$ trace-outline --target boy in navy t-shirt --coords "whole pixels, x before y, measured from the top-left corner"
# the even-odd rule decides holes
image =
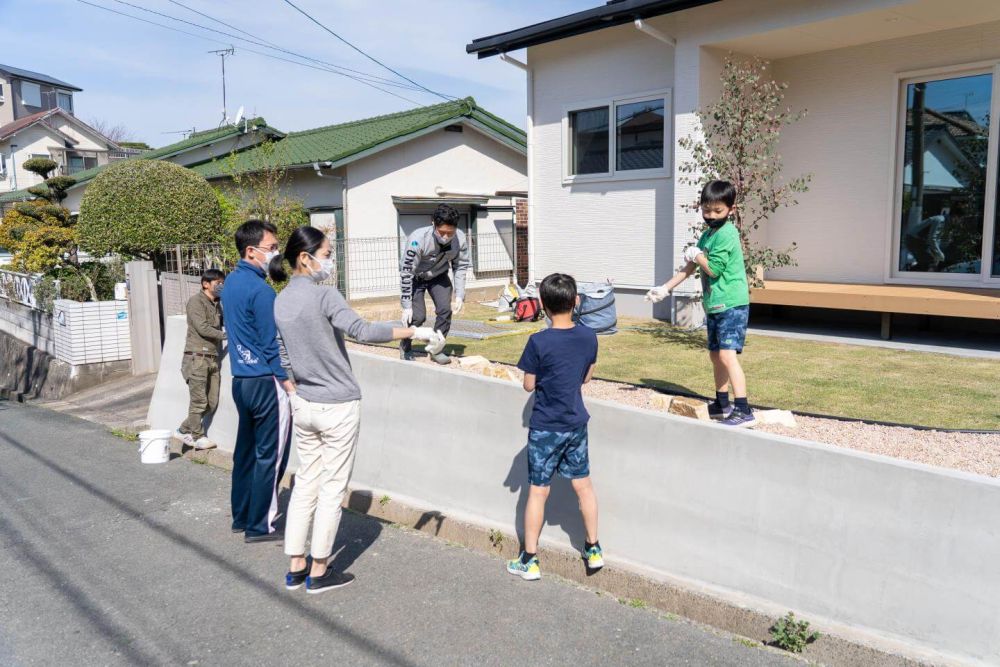
[[[544,510],[554,472],[569,479],[578,497],[587,537],[583,557],[590,572],[603,568],[603,554],[597,535],[598,517],[597,502],[590,478],[588,450],[588,415],[582,399],[582,385],[591,380],[597,358],[598,344],[595,332],[587,327],[574,325],[572,314],[578,302],[576,281],[566,274],[551,274],[543,280],[540,290],[542,304],[552,323],[551,327],[531,336],[517,366],[524,372],[524,390],[535,393],[535,401],[530,421],[527,450],[530,487],[525,514],[524,546],[520,557],[508,562],[507,571],[528,580],[540,579],[538,541],[544,520]]]

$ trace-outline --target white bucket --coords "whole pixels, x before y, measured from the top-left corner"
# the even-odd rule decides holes
[[[171,430],[160,429],[158,430],[150,430],[139,433],[139,450],[141,462],[146,464],[163,463],[169,461],[169,449],[171,434]]]

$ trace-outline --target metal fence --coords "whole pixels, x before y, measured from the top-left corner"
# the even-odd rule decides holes
[[[392,297],[400,295],[399,264],[406,238],[398,236],[340,239],[330,236],[331,254],[335,265],[327,284],[336,287],[349,300],[371,299]],[[208,268],[233,269],[226,265],[219,244],[202,244],[198,245],[173,245],[162,248],[166,261],[165,268],[160,277],[164,316],[183,314],[187,300],[200,290],[200,274]],[[466,281],[468,289],[505,284],[516,275],[517,248],[514,232],[509,232],[467,235],[471,265]]]
[[[163,247],[162,252],[165,258],[165,265],[160,277],[161,303],[164,317],[184,314],[188,300],[201,290],[200,275],[209,268],[226,269],[221,246],[217,244],[191,244],[189,245],[172,245]]]
[[[380,237],[339,240],[330,239],[335,266],[328,284],[335,286],[350,300],[397,296],[400,292],[399,263],[406,241],[405,237]],[[468,287],[473,288],[505,283],[514,276],[516,252],[513,232],[506,233],[468,234],[468,238],[471,267],[465,281]]]

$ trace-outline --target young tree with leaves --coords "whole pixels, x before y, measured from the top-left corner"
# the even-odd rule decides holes
[[[682,183],[697,186],[699,190],[712,180],[729,180],[737,188],[736,207],[732,217],[740,235],[750,284],[755,287],[763,287],[762,277],[758,275],[758,267],[763,270],[796,264],[793,254],[797,245],[793,242],[788,248],[776,250],[756,239],[755,234],[778,209],[797,204],[796,196],[808,190],[812,175],[806,174],[784,181],[781,176],[783,166],[778,147],[782,128],[801,119],[807,111],[794,112],[783,104],[787,84],[774,81],[770,76],[768,62],[760,59],[744,61],[730,57],[726,59],[721,76],[722,92],[717,101],[696,112],[702,128],[702,138],[686,137],[679,139],[678,144],[691,153],[691,159],[679,167]],[[699,221],[692,225],[692,233],[697,236],[703,231],[703,224]],[[698,208],[698,203],[693,201],[692,208]]]

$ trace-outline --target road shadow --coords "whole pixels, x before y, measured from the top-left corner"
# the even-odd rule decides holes
[[[583,550],[586,534],[577,498],[570,481],[557,474],[553,478],[545,510],[545,522],[543,526],[543,536],[547,526],[558,527],[568,536],[572,547]],[[525,445],[514,458],[504,483],[505,487],[518,495],[515,511],[514,524],[521,549],[524,544],[524,515],[530,488],[528,473],[527,445]],[[527,442],[527,432],[534,403],[534,395],[525,404],[522,413],[522,423],[525,428],[524,438]]]

